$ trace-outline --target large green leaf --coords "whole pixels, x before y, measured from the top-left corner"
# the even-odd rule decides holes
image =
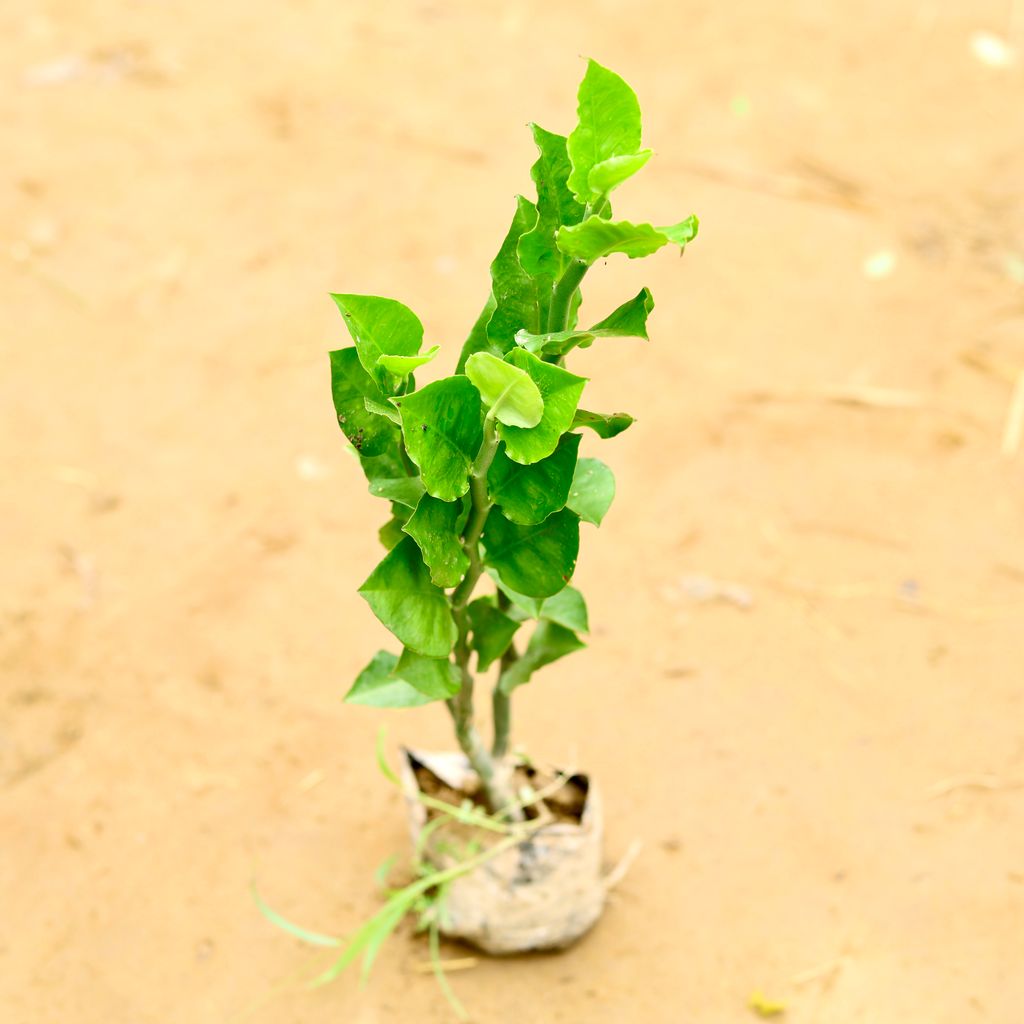
[[[572,430],[581,427],[587,427],[595,431],[601,437],[606,439],[616,436],[624,431],[635,422],[634,417],[624,413],[602,414],[577,408],[572,424]]]
[[[403,378],[414,372],[420,367],[430,362],[440,350],[440,346],[435,345],[422,354],[414,355],[384,355],[379,358],[378,365],[396,377]]]
[[[469,565],[469,559],[462,545],[459,533],[459,522],[462,516],[462,502],[444,502],[427,493],[420,498],[413,515],[402,529],[416,542],[429,569],[432,582],[439,587],[449,588],[457,586]]]
[[[539,619],[545,599],[532,597],[520,593],[509,586],[495,569],[488,567],[485,572],[491,577],[499,591],[511,600],[510,616],[520,622],[527,618]]]
[[[483,402],[491,411],[499,422],[512,426],[533,427],[540,421],[544,408],[544,403],[539,389],[527,372],[504,361],[489,353],[479,352],[468,358],[465,368],[466,375],[480,392]]]
[[[481,399],[479,393],[466,376],[453,376],[428,385],[395,401],[400,410],[406,448],[410,458],[419,467],[427,492],[444,501],[453,501],[468,492],[470,471],[483,439]]]
[[[365,403],[367,398],[383,404],[384,397],[377,385],[360,363],[356,349],[350,347],[329,352],[331,372],[332,395],[339,425],[349,441],[361,457],[372,457],[397,449],[400,434],[396,427],[386,419],[367,410]]]
[[[586,646],[573,631],[551,621],[540,621],[537,626],[524,653],[508,668],[501,675],[499,686],[502,692],[509,694],[517,687],[529,681],[533,673],[542,667]]]
[[[487,337],[487,325],[496,308],[496,304],[493,293],[489,293],[486,302],[463,345],[456,369],[456,374],[462,374],[469,357],[476,352],[487,351],[499,355],[503,354],[503,350],[492,344]]]
[[[523,526],[539,523],[566,505],[576,465],[580,436],[570,433],[561,435],[556,450],[550,456],[530,465],[523,465],[508,458],[503,444],[499,449],[488,472],[488,488],[492,499],[508,519]]]
[[[390,550],[396,546],[406,535],[403,531],[403,527],[404,523],[402,519],[393,515],[386,523],[379,528],[378,533],[378,538],[386,550]]]
[[[382,708],[405,708],[421,706],[434,700],[393,674],[399,660],[394,654],[380,650],[360,673],[345,697],[344,702]]]
[[[388,419],[396,425],[400,425],[401,420],[396,407],[386,401],[383,403],[369,397],[364,397],[364,406],[368,412],[378,416],[382,416]]]
[[[619,76],[591,59],[578,91],[578,124],[568,138],[567,149],[573,169],[567,182],[580,203],[589,203],[598,199],[604,190],[595,190],[591,181],[592,170],[611,158],[637,154],[641,144],[641,113],[636,94]]]
[[[585,207],[577,202],[567,184],[571,168],[567,152],[567,141],[564,136],[549,132],[533,123],[531,128],[539,153],[538,159],[531,168],[531,176],[536,186],[538,219],[536,225],[519,239],[518,252],[521,265],[537,283],[540,312],[540,327],[546,323],[551,292],[555,282],[562,275],[569,261],[555,244],[556,233],[561,225],[578,223],[584,217]]]
[[[608,221],[594,215],[579,224],[560,228],[557,238],[558,247],[568,256],[590,263],[614,253],[622,253],[631,258],[646,257],[671,242],[683,247],[697,235],[698,220],[692,215],[681,223],[664,227],[654,227],[648,223],[637,224],[627,221]]]
[[[422,694],[432,700],[446,699],[455,695],[460,690],[460,678],[458,670],[449,658],[432,658],[421,655],[412,650],[405,648],[394,670],[394,674],[412,686]]]
[[[537,223],[537,210],[533,203],[518,195],[516,213],[506,238],[491,265],[492,293],[495,300],[495,308],[487,325],[487,337],[493,349],[502,355],[514,346],[514,337],[517,330],[524,329],[536,332],[540,329],[540,307],[537,285],[520,263],[518,249],[519,239]]]
[[[555,451],[560,437],[570,428],[586,379],[573,374],[563,368],[545,362],[519,347],[507,356],[508,362],[526,371],[540,390],[544,403],[544,410],[540,422],[533,428],[523,428],[499,424],[498,434],[506,443],[508,456],[514,461],[524,464],[530,464],[545,458]]]
[[[484,597],[471,602],[467,610],[469,615],[472,632],[471,647],[477,654],[477,672],[485,671],[506,652],[521,623],[507,615],[497,607],[493,597]]]
[[[457,636],[457,631],[445,593],[433,584],[418,547],[412,538],[406,538],[391,550],[358,590],[376,616],[404,645],[425,656],[438,658],[449,656]]]
[[[332,294],[332,298],[342,313],[347,327],[355,343],[359,358],[365,370],[382,386],[385,382],[385,369],[377,364],[382,356],[414,356],[419,352],[423,338],[423,326],[414,312],[397,300],[377,296],[349,294]]]
[[[574,587],[567,585],[552,596],[542,599],[527,596],[512,589],[494,569],[487,569],[497,588],[511,601],[510,617],[520,622],[526,619],[547,619],[573,630],[581,632],[589,632],[588,616],[585,602],[582,594]]]
[[[589,632],[589,624],[587,608],[582,592],[568,584],[565,588],[542,602],[537,618],[550,621],[577,632]]]
[[[616,156],[603,161],[592,168],[588,178],[589,187],[592,193],[599,195],[605,195],[639,171],[646,163],[652,154],[650,148],[630,155]]]
[[[653,297],[648,288],[643,288],[635,297],[622,304],[607,317],[589,329],[583,330],[579,329],[533,335],[521,330],[516,336],[517,345],[539,356],[553,356],[562,357],[577,346],[583,348],[589,347],[596,339],[608,337],[632,337],[647,340],[646,324],[648,316],[654,306]]]
[[[525,527],[512,522],[497,509],[492,509],[487,519],[483,537],[486,564],[497,570],[503,581],[520,593],[532,597],[548,597],[558,592],[569,582],[575,569],[579,546],[579,518],[567,508],[554,513],[540,524]]]
[[[390,478],[376,478],[370,482],[369,491],[373,496],[380,497],[412,509],[416,507],[424,492],[423,480],[419,477],[402,476]]]
[[[583,520],[599,526],[615,497],[615,480],[611,469],[598,458],[582,458],[578,460],[567,504]]]

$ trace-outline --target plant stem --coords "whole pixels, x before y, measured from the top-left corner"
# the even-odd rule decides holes
[[[506,758],[508,752],[511,724],[511,709],[510,696],[500,689],[500,681],[506,670],[519,659],[519,655],[513,640],[502,656],[500,662],[498,680],[492,692],[492,708],[494,735],[491,755],[498,759]],[[500,589],[496,597],[499,610],[505,611],[511,606],[511,601]]]
[[[498,442],[492,414],[488,414],[484,424],[484,438],[473,467],[470,483],[472,506],[462,544],[470,561],[465,577],[451,595],[452,610],[458,632],[454,653],[455,663],[461,675],[461,690],[448,704],[454,723],[457,741],[483,784],[489,808],[496,813],[508,810],[513,821],[521,820],[522,811],[513,810],[515,802],[500,758],[496,759],[483,743],[473,721],[474,678],[469,668],[470,659],[468,602],[483,571],[479,542],[491,506],[485,477],[497,450]]]
[[[548,316],[547,331],[552,333],[567,329],[572,299],[590,265],[574,258],[554,288]]]

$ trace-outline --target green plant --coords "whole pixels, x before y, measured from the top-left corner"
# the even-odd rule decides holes
[[[539,156],[532,168],[537,202],[518,196],[513,222],[491,266],[492,291],[462,350],[455,374],[417,388],[413,374],[437,355],[438,346],[422,351],[423,326],[412,311],[394,299],[354,294],[333,295],[355,345],[330,353],[333,398],[339,424],[358,455],[372,494],[390,502],[391,516],[379,533],[387,554],[359,589],[374,613],[403,646],[399,653],[377,652],[345,697],[348,702],[399,709],[444,700],[451,714],[457,741],[481,780],[490,810],[516,820],[518,812],[507,769],[512,693],[542,667],[584,646],[578,635],[588,629],[584,597],[570,584],[578,556],[581,521],[599,525],[614,496],[614,477],[603,461],[578,455],[583,427],[609,439],[633,423],[631,415],[590,412],[579,405],[587,380],[565,369],[568,354],[609,336],[647,339],[646,323],[654,301],[646,288],[589,328],[577,327],[581,283],[594,262],[617,253],[636,259],[671,243],[683,248],[698,232],[696,216],[666,227],[613,219],[609,195],[646,164],[652,151],[641,148],[641,116],[636,96],[623,79],[591,60],[578,92],[578,124],[567,138],[532,125]],[[478,677],[496,664],[499,673],[491,695],[494,740],[486,744],[477,730],[473,711]],[[525,648],[517,647],[518,634],[528,620],[535,624]],[[493,593],[477,595],[479,583],[493,581]]]

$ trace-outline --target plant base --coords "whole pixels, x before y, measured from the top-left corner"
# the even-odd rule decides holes
[[[487,953],[504,954],[565,948],[590,929],[603,911],[606,890],[602,876],[603,823],[599,794],[586,776],[575,775],[538,808],[548,822],[538,819],[538,829],[526,840],[502,851],[447,886],[440,932],[446,936],[467,941]],[[431,815],[420,798],[426,794],[456,805],[478,793],[479,781],[463,754],[402,751],[401,776],[413,841],[433,865],[445,869],[466,858],[467,847],[483,842],[493,844],[493,836],[455,824],[431,829],[423,836]]]

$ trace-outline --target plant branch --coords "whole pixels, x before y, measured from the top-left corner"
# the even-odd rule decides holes
[[[484,421],[484,438],[474,464],[470,484],[472,505],[463,540],[463,546],[470,563],[464,578],[452,593],[450,600],[458,634],[454,650],[454,660],[461,677],[460,692],[447,703],[454,722],[456,738],[482,783],[491,810],[496,813],[506,811],[515,820],[520,820],[521,812],[514,809],[514,797],[508,786],[505,771],[500,759],[495,759],[482,741],[475,727],[473,701],[475,681],[469,666],[470,660],[468,603],[484,569],[478,545],[491,505],[485,477],[497,450],[498,442],[492,409]]]
[[[567,329],[573,296],[579,287],[590,265],[582,260],[574,259],[559,280],[554,289],[548,315],[547,331],[553,333]]]

